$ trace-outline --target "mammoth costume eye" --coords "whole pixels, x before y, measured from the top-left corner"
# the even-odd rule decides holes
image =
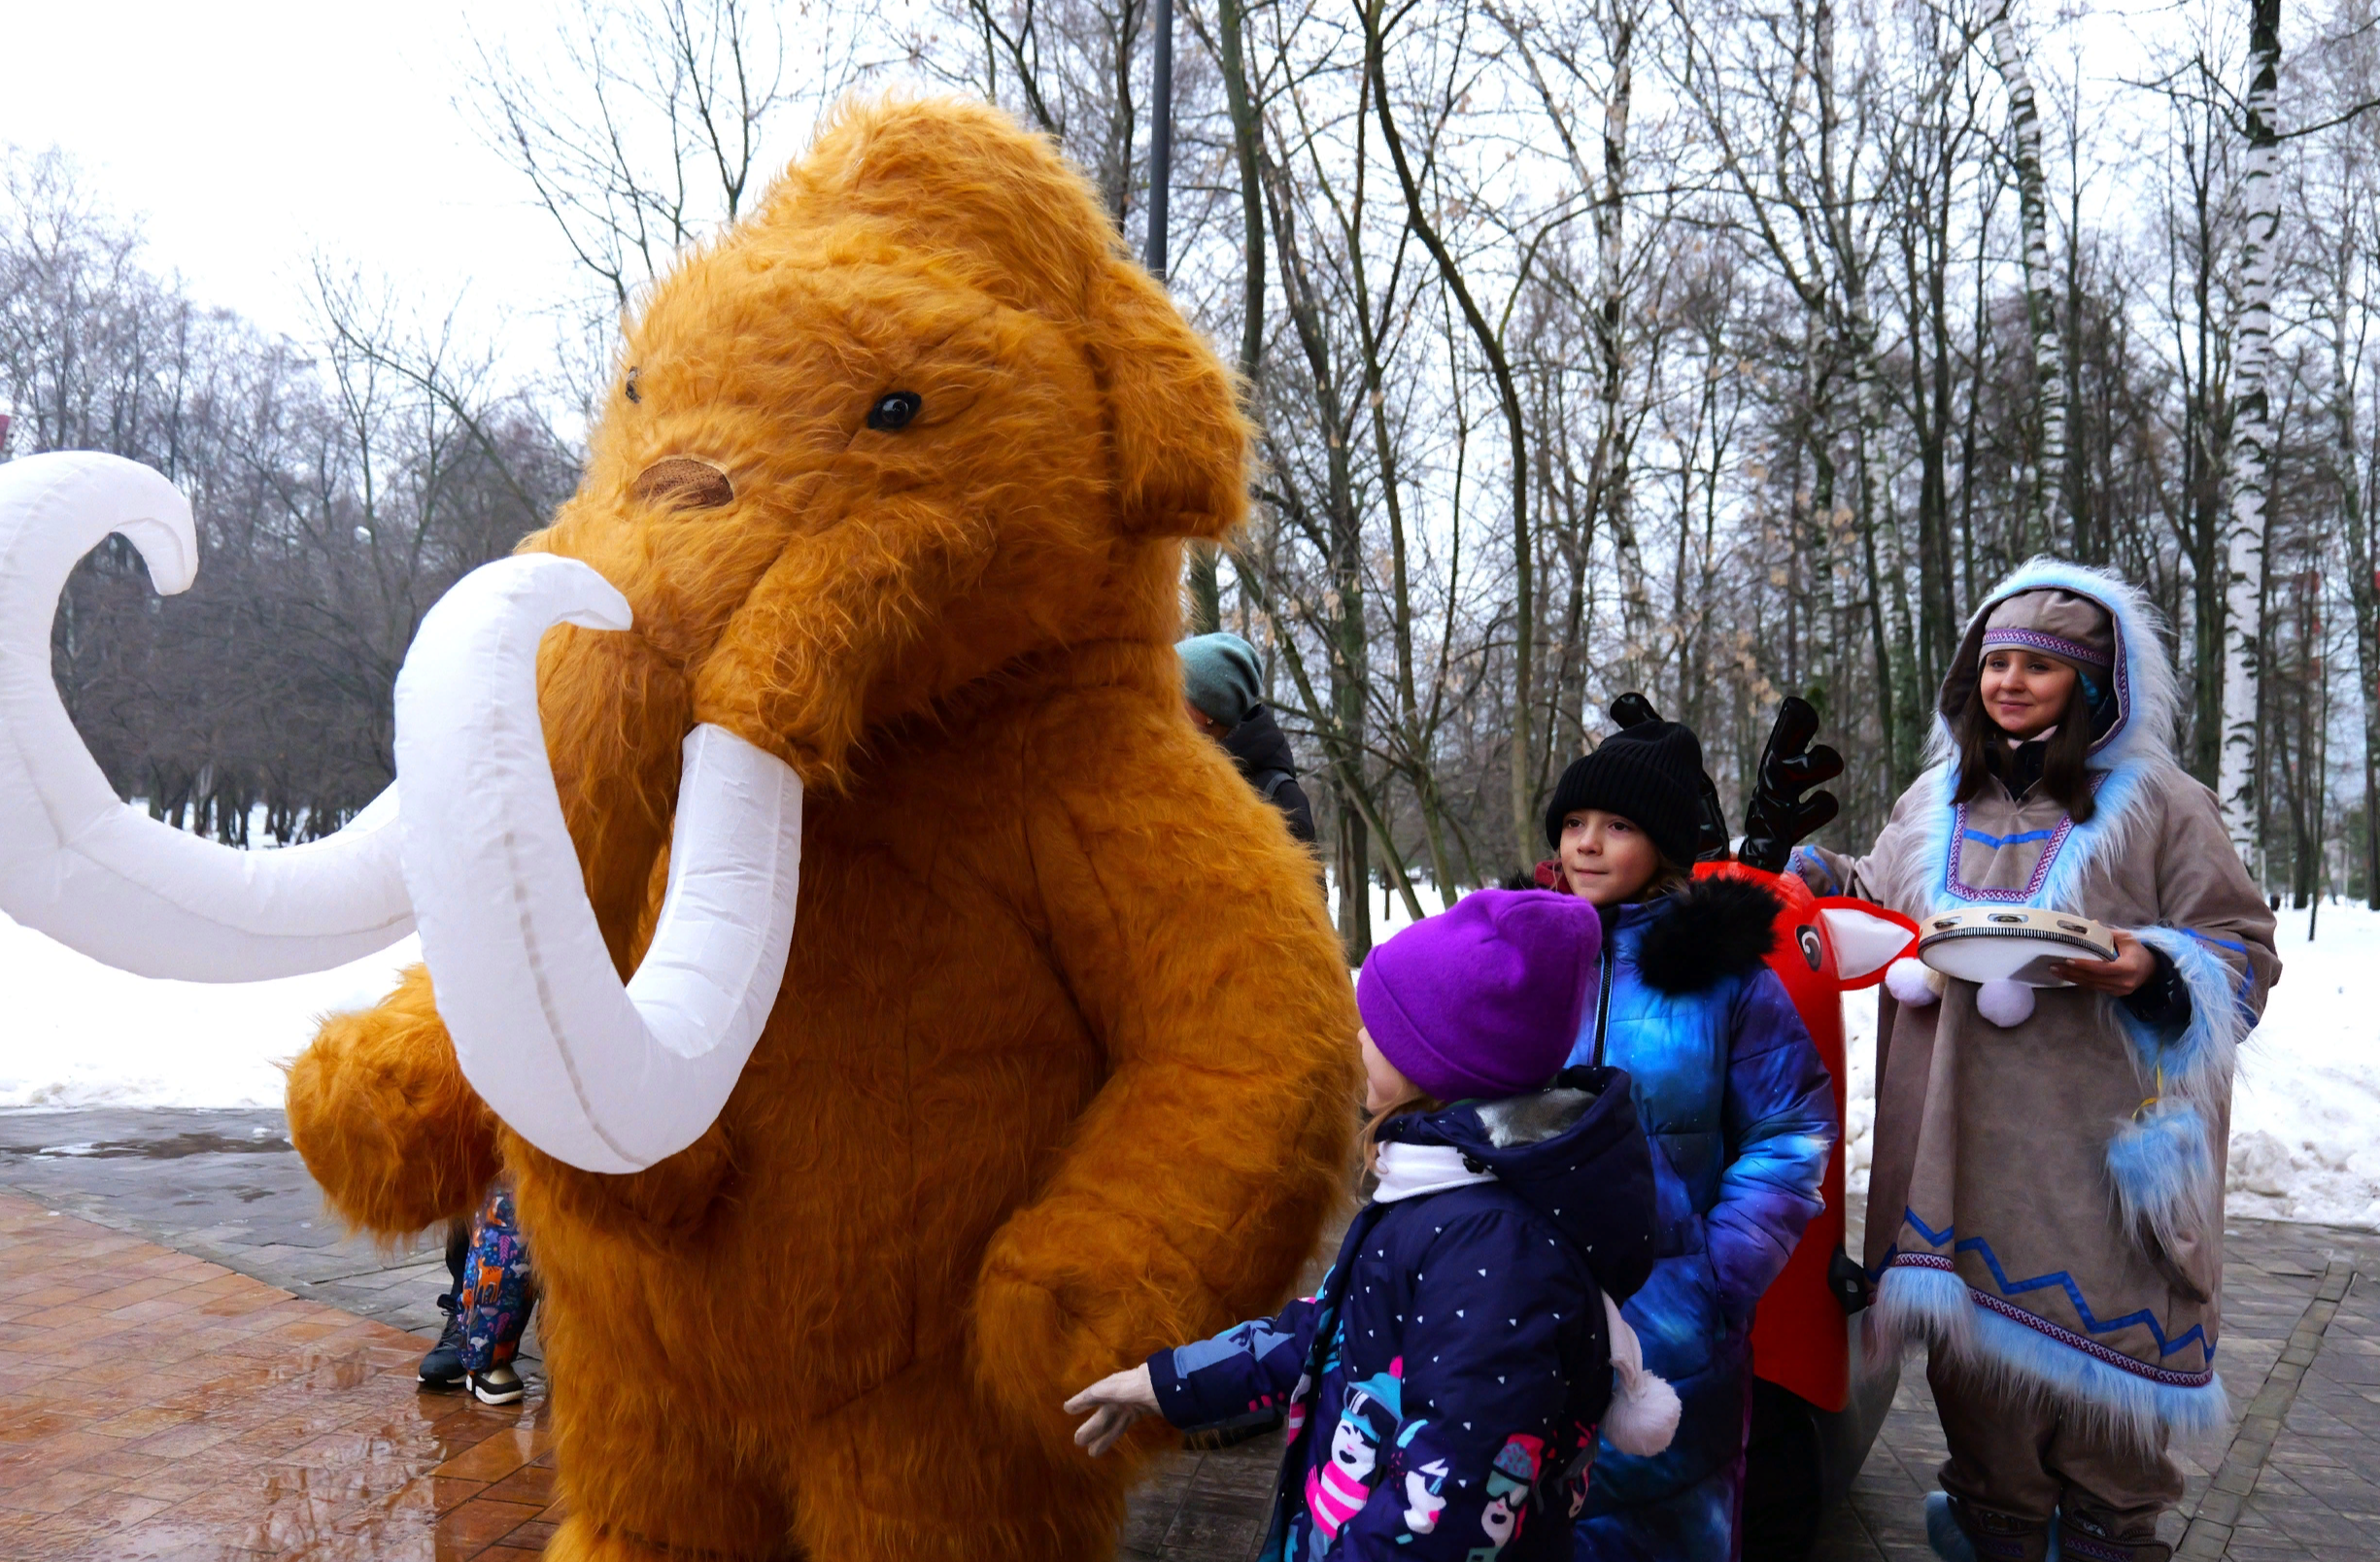
[[[639,371],[637,366],[631,366],[627,370],[624,386],[624,391],[628,400],[632,403],[641,403],[641,396],[638,387],[638,379]]]
[[[897,430],[908,424],[922,409],[922,397],[913,391],[890,391],[876,401],[867,414],[867,424],[870,429]]]

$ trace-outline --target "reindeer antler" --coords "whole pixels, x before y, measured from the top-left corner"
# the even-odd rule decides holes
[[[1840,754],[1828,745],[1808,746],[1819,728],[1818,712],[1806,700],[1787,696],[1783,701],[1759,764],[1752,798],[1747,809],[1745,835],[1737,860],[1769,872],[1784,872],[1793,845],[1830,822],[1839,811],[1838,798],[1823,790],[1802,797],[1808,789],[1841,774],[1846,766]]]

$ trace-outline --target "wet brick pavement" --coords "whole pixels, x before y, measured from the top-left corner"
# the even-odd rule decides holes
[[[431,1301],[446,1279],[435,1249],[389,1252],[342,1233],[289,1144],[280,1112],[0,1112],[0,1562],[49,1557],[500,1557],[532,1554],[552,1521],[553,1476],[536,1424],[535,1364],[528,1406],[506,1411],[415,1393],[411,1368],[440,1320]],[[2166,1529],[2184,1562],[2349,1562],[2380,1558],[2380,1235],[2240,1220],[2227,1239],[2223,1370],[2240,1426],[2215,1446],[2184,1453],[2189,1494]],[[1256,1550],[1279,1448],[1277,1436],[1166,1460],[1134,1503],[1119,1554],[1158,1562],[1242,1562]],[[1921,1507],[1943,1452],[1921,1365],[1913,1361],[1849,1503],[1829,1517],[1815,1562],[1926,1562]]]
[[[82,1558],[202,1562],[277,1558],[525,1558],[539,1554],[559,1516],[553,1470],[534,1403],[503,1409],[417,1391],[415,1337],[197,1259],[0,1192],[0,1558],[59,1562]]]
[[[395,1249],[346,1234],[289,1144],[285,1114],[275,1109],[224,1111],[99,1109],[67,1111],[0,1111],[0,1184],[98,1224],[122,1229],[321,1302],[410,1330],[436,1329],[441,1317],[432,1299],[447,1286],[441,1243],[426,1239],[410,1249]]]
[[[440,1233],[404,1245],[346,1233],[289,1141],[286,1115],[279,1110],[105,1109],[0,1111],[0,1185],[102,1226],[122,1230],[262,1280],[297,1296],[434,1339],[444,1319],[434,1301],[449,1285]],[[534,1315],[517,1366],[531,1380],[543,1372]]]

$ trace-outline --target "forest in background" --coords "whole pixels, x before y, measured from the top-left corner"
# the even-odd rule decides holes
[[[2241,847],[2276,896],[2380,898],[2369,818],[2380,731],[2380,620],[2370,530],[2380,393],[2367,373],[2380,201],[2380,22],[2372,0],[2185,2],[2140,14],[2028,13],[2014,0],[1459,0],[1398,8],[1379,0],[1181,0],[1174,8],[1168,283],[1244,378],[1260,441],[1247,531],[1185,579],[1187,617],[1247,634],[1307,768],[1337,882],[1373,881],[1421,913],[1541,854],[1541,800],[1626,689],[1695,727],[1732,811],[1783,695],[1810,698],[1850,764],[1830,842],[1862,845],[1922,763],[1933,696],[1966,614],[2009,566],[2040,551],[2113,566],[2166,614],[2186,694],[2176,751],[2226,798]],[[613,323],[679,250],[744,210],[841,92],[908,85],[987,95],[1054,137],[1092,178],[1136,254],[1148,242],[1153,0],[918,0],[908,9],[748,0],[579,0],[554,38],[482,50],[469,114],[577,263],[582,296],[529,302],[567,348],[532,376],[431,304],[318,261],[311,339],[276,340],[194,299],[55,154],[13,152],[0,193],[0,395],[15,407],[14,450],[113,449],[167,471],[197,502],[205,561],[187,600],[159,607],[129,552],[111,544],[78,572],[57,628],[57,672],[76,720],[124,795],[224,838],[300,838],[332,826],[388,780],[388,689],[418,617],[458,573],[505,549],[568,492],[590,390],[609,378]],[[1340,898],[1349,952],[1369,947],[1371,898]]]

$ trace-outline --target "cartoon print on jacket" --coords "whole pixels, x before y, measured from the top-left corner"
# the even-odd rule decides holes
[[[1407,1529],[1417,1536],[1433,1533],[1447,1504],[1444,1489],[1451,1472],[1446,1460],[1438,1457],[1418,1464],[1409,1458],[1401,1458],[1400,1467],[1403,1471],[1405,1508],[1402,1516]],[[1400,1453],[1427,1424],[1426,1420],[1416,1420],[1407,1424],[1397,1436]]]
[[[1486,1483],[1487,1500],[1482,1511],[1480,1524],[1489,1544],[1470,1550],[1465,1562],[1495,1562],[1522,1527],[1528,1503],[1535,1487],[1545,1440],[1523,1434],[1514,1434],[1499,1450],[1489,1471]]]
[[[1604,1293],[1623,1298],[1641,1284],[1653,1260],[1651,1166],[1623,1072],[1574,1069],[1548,1093],[1390,1120],[1380,1131],[1384,1145],[1454,1146],[1483,1170],[1473,1182],[1363,1208],[1352,1222],[1320,1291],[1267,1318],[1150,1357],[1159,1410],[1185,1431],[1248,1423],[1255,1407],[1290,1394],[1290,1431],[1263,1562],[1328,1562],[1394,1553],[1412,1562],[1551,1562],[1571,1556],[1566,1524],[1522,1521],[1527,1511],[1568,1502],[1614,1392]],[[1324,1409],[1309,1420],[1298,1411],[1308,1402]]]
[[[1360,1511],[1372,1492],[1383,1446],[1396,1436],[1399,1420],[1401,1361],[1393,1361],[1385,1372],[1346,1389],[1344,1409],[1333,1432],[1329,1458],[1315,1466],[1307,1478],[1307,1503],[1317,1531],[1327,1539],[1335,1539],[1343,1525]]]
[[[547,1153],[471,1086],[423,969],[375,1009],[333,1017],[289,1073],[291,1137],[340,1212],[374,1232],[412,1233],[465,1210],[503,1169],[536,1257],[557,1450],[572,1511],[547,1548],[556,1562],[680,1557],[1104,1559],[1155,1436],[1095,1462],[1071,1445],[1066,1395],[1166,1341],[1199,1337],[1276,1303],[1309,1251],[1347,1164],[1357,1014],[1308,852],[1182,713],[1178,590],[1182,538],[1223,538],[1243,515],[1248,436],[1225,367],[1122,245],[1088,183],[1045,140],[980,103],[896,100],[843,109],[737,226],[691,252],[631,318],[577,492],[524,549],[586,562],[628,598],[632,628],[546,633],[533,691],[593,922],[624,979],[657,939],[687,733],[713,726],[791,767],[803,785],[798,903],[780,990],[724,1107],[691,1144],[633,1172],[592,1172]],[[903,1478],[933,1446],[935,1479]]]

